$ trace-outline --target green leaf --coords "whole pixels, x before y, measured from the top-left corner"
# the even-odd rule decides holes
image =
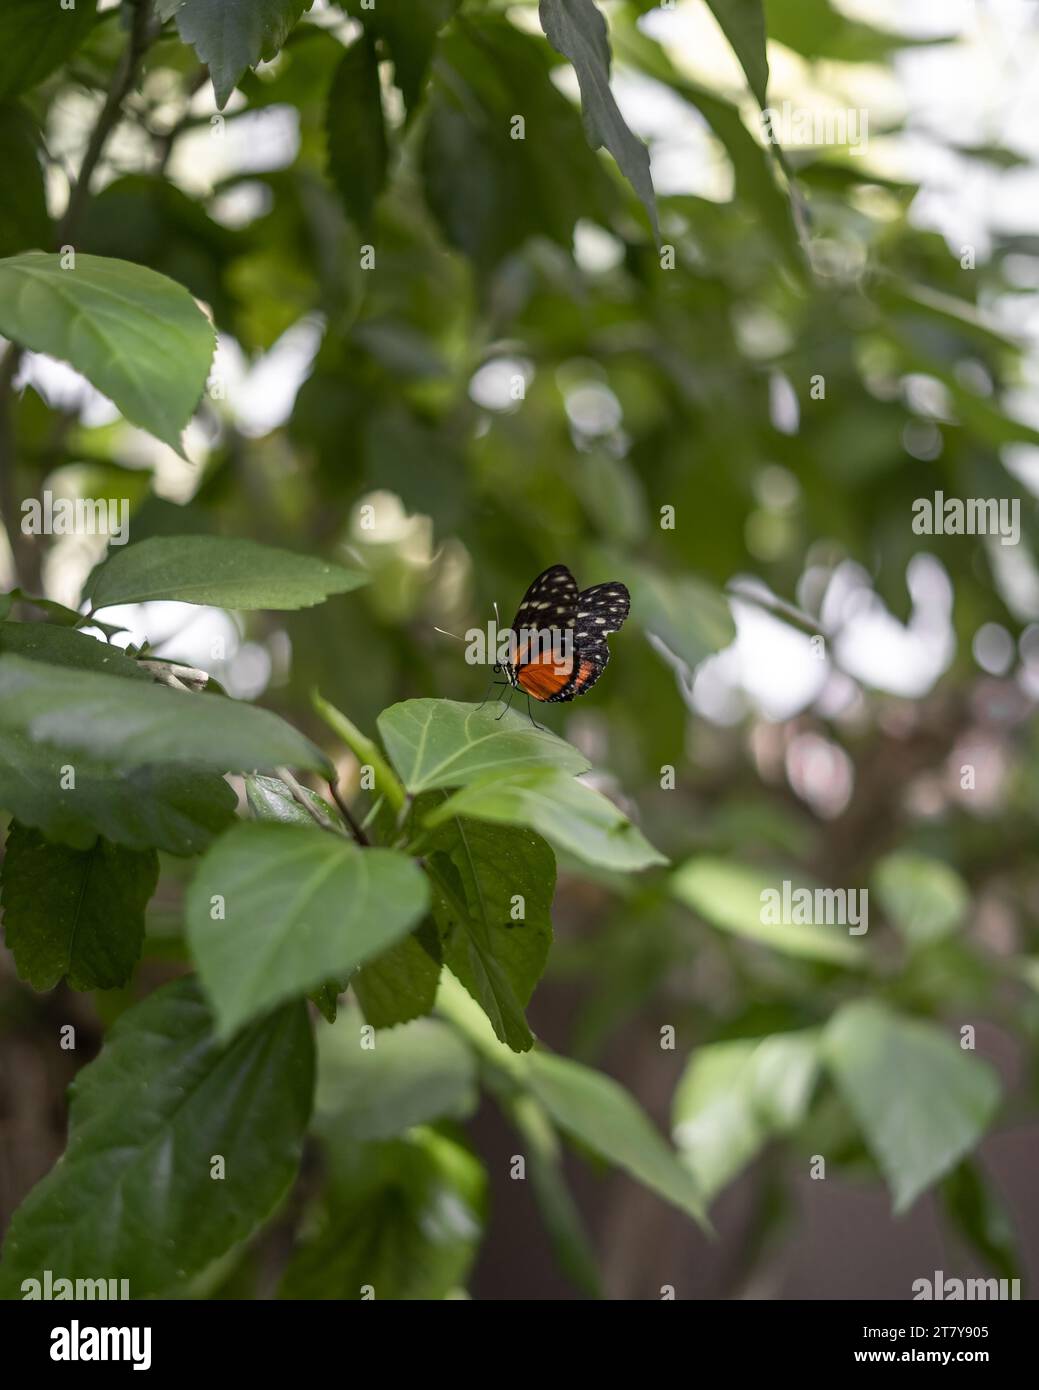
[[[15,656],[0,656],[0,728],[73,753],[83,753],[88,764],[98,759],[128,769],[159,763],[189,764],[222,772],[273,768],[284,765],[329,773],[330,765],[318,749],[288,724],[268,711],[212,694],[187,694],[151,684],[88,671],[71,671]]]
[[[401,89],[410,116],[419,104],[439,31],[457,10],[460,0],[382,0],[374,5],[362,6],[362,0],[346,0],[345,7],[353,17],[360,20],[371,34],[385,42],[393,60],[395,84]]]
[[[366,574],[331,562],[242,539],[179,535],[154,537],[122,549],[110,549],[106,560],[93,572],[83,593],[93,609],[164,599],[242,610],[295,610],[321,603],[332,594],[347,592],[368,582]]]
[[[769,946],[786,954],[848,966],[864,966],[866,958],[861,943],[847,939],[847,925],[791,922],[770,923],[762,920],[766,904],[764,893],[780,891],[781,877],[718,858],[703,856],[690,859],[676,871],[671,881],[673,894],[713,926]]]
[[[203,984],[214,1004],[220,1034],[227,1036],[249,1019],[283,1001],[344,975],[406,934],[428,908],[428,892],[419,868],[408,857],[391,850],[361,848],[331,833],[289,825],[243,823],[224,835],[203,859],[185,900],[188,935]]]
[[[12,654],[77,670],[91,670],[125,678],[152,681],[151,673],[118,648],[67,627],[58,627],[45,623],[9,623],[0,623],[0,655]]]
[[[329,980],[308,993],[307,997],[315,1004],[327,1023],[333,1024],[337,1021],[339,998],[344,993],[350,980],[346,977],[338,980]]]
[[[481,271],[488,271],[531,238],[543,235],[570,250],[578,218],[608,219],[618,202],[616,188],[585,138],[577,111],[552,83],[546,47],[498,16],[466,15],[464,26],[452,25],[439,41],[421,155],[425,197],[448,242],[469,257]],[[521,114],[525,122],[525,139],[513,138],[513,119]]]
[[[312,1101],[314,1068],[313,1042],[304,1005],[293,1005],[251,1027],[225,1048],[214,1041],[211,1018],[194,979],[183,979],[161,988],[120,1017],[109,1034],[99,1057],[80,1071],[72,1086],[68,1146],[61,1162],[35,1187],[11,1220],[0,1268],[0,1293],[18,1298],[23,1278],[43,1278],[43,1270],[88,1272],[92,1278],[127,1278],[135,1299],[182,1288],[188,1278],[250,1234],[266,1219],[286,1192],[296,1172]],[[224,1179],[212,1177],[214,1156],[224,1159]]]
[[[613,1166],[622,1169],[665,1200],[702,1223],[703,1219],[703,1199],[694,1181],[630,1094],[610,1077],[572,1061],[537,1050],[525,1058],[530,1090],[560,1127]]]
[[[30,89],[66,60],[99,21],[95,0],[79,0],[74,9],[41,4],[39,0],[4,0],[0,18],[0,97],[7,97]]]
[[[611,55],[606,22],[593,0],[539,0],[539,15],[542,28],[552,46],[572,63],[578,79],[588,140],[594,149],[606,146],[646,208],[655,238],[659,242],[659,230],[648,148],[626,125],[610,88]]]
[[[22,251],[47,245],[51,239],[51,228],[46,206],[43,175],[39,157],[40,139],[35,125],[27,110],[18,102],[0,102],[0,163],[5,175],[5,197],[0,206],[0,257],[7,257]],[[0,18],[0,34],[5,22]]]
[[[251,776],[244,779],[248,806],[256,819],[310,827],[314,826],[315,820],[308,810],[297,801],[290,788],[280,779],[261,776]],[[306,994],[329,1024],[335,1024],[338,1014],[339,1000],[353,979],[353,971],[329,979]],[[331,821],[333,825],[344,825],[337,809],[308,788],[302,787],[302,793],[316,812]]]
[[[360,968],[350,984],[367,1022],[377,1029],[388,1028],[429,1013],[434,1005],[441,972],[442,955],[440,941],[434,924],[428,919],[412,933]]]
[[[769,72],[766,50],[766,26],[762,0],[707,0],[709,7],[737,57],[747,77],[750,88],[760,107],[765,108],[767,104],[767,87]]]
[[[510,710],[500,719],[493,708],[438,699],[414,699],[393,705],[378,716],[378,729],[390,760],[410,793],[417,794],[431,789],[462,786],[492,775],[500,776],[538,766],[554,767],[575,775],[588,769],[589,763],[574,747],[550,733],[534,729],[527,719]]]
[[[448,1025],[432,1019],[417,1019],[367,1041],[360,1012],[352,1008],[343,1010],[333,1030],[323,1030],[320,1039],[315,1129],[333,1144],[394,1138],[416,1125],[446,1118],[465,1119],[475,1111],[477,1101],[475,1060],[470,1049]]]
[[[297,801],[288,785],[278,778],[255,775],[245,778],[246,799],[255,819],[313,827],[315,823],[314,817]],[[338,810],[323,798],[304,786],[302,791],[308,801],[317,811],[335,824],[343,824]]]
[[[371,42],[362,36],[351,44],[338,67],[329,95],[326,122],[328,149],[328,174],[338,190],[347,214],[363,231],[370,227],[377,196],[385,186],[389,159],[389,148],[382,102],[378,62]]]
[[[77,610],[48,599],[27,593],[16,587],[8,597],[19,600],[45,613],[48,623],[55,626],[75,628],[86,622],[85,616]],[[89,625],[99,630],[108,638],[128,630],[117,625],[101,622],[94,619]]]
[[[970,903],[969,891],[959,874],[943,861],[924,855],[906,851],[885,856],[874,868],[874,887],[885,914],[912,947],[926,946],[949,935],[961,924]]]
[[[692,1056],[675,1091],[672,1108],[673,1137],[706,1200],[711,1200],[752,1160],[772,1135],[792,1129],[805,1116],[818,1072],[818,1034],[814,1031],[777,1035],[762,1039],[736,1039],[699,1048]]]
[[[194,48],[200,61],[208,68],[218,108],[223,108],[246,69],[275,56],[293,27],[313,0],[158,0],[158,12],[163,19],[174,17],[182,40]]]
[[[237,800],[233,789],[218,775],[193,768],[164,765],[122,769],[78,753],[70,763],[66,753],[34,743],[22,734],[0,729],[0,806],[24,823],[41,829],[49,839],[80,849],[89,849],[98,835],[137,851],[153,847],[181,856],[199,853],[233,821]]]
[[[477,1053],[482,1063],[488,1064],[487,1074],[521,1085],[525,1074],[526,1054],[516,1053],[497,1037],[486,1013],[448,967],[441,972],[436,1001],[436,1013],[455,1027]]]
[[[181,433],[197,407],[207,379],[215,343],[212,326],[185,288],[145,267],[124,261],[77,253],[74,268],[62,269],[59,255],[33,251],[0,261],[0,333],[24,347],[65,360],[117,406],[126,419],[181,452]]]
[[[366,1296],[387,1301],[444,1299],[464,1283],[476,1253],[484,1216],[486,1179],[482,1164],[458,1143],[427,1130],[416,1130],[405,1140],[338,1147],[328,1152],[329,1185],[313,1229],[295,1253],[281,1287],[282,1298],[322,1300],[359,1299]]]
[[[14,958],[19,976],[37,990],[49,990],[67,975],[70,986],[79,990],[119,988],[128,982],[139,957],[144,935],[144,913],[158,880],[158,858],[154,851],[131,851],[98,839],[93,847],[82,851],[48,842],[38,831],[13,822],[8,833],[2,871],[2,904],[5,941]]]
[[[523,1012],[544,969],[552,938],[551,907],[555,884],[555,862],[551,849],[540,837],[528,831],[454,818],[429,831],[426,853],[427,872],[433,884],[433,913],[441,933],[444,961],[486,1013],[498,1037],[515,1051],[526,1051],[534,1042]],[[514,915],[517,901],[521,901],[522,919]]]
[[[635,870],[668,862],[614,804],[597,791],[552,768],[534,768],[527,771],[472,784],[456,792],[427,817],[427,825],[435,826],[456,815],[473,819],[525,826],[535,830],[555,845],[588,862],[619,870]]]
[[[629,570],[633,614],[644,631],[660,639],[690,670],[708,656],[731,644],[736,636],[735,625],[727,601],[717,590],[693,576],[667,576],[644,565]]]
[[[926,1188],[951,1169],[978,1143],[994,1116],[1001,1093],[996,1075],[987,1064],[959,1048],[949,1036],[932,1023],[905,1019],[875,1000],[845,1004],[830,1020],[823,1037],[823,1057],[841,1093],[861,1127],[865,1141],[884,1174],[892,1194],[895,1214],[905,1211]]]
[[[323,699],[315,689],[311,696],[314,709],[322,719],[352,751],[361,765],[371,765],[374,777],[373,790],[379,798],[385,797],[387,804],[394,812],[401,813],[405,805],[405,790],[384,758],[377,744],[361,732],[346,715]]]

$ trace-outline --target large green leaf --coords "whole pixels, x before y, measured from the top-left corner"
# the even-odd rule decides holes
[[[99,838],[91,848],[82,851],[46,841],[38,831],[13,822],[8,834],[0,881],[5,943],[14,956],[19,976],[38,990],[50,990],[66,975],[71,986],[80,990],[117,988],[127,983],[140,954],[144,933],[144,912],[158,880],[158,859],[154,850],[138,851],[124,849]]]
[[[482,1164],[461,1145],[437,1133],[420,1128],[404,1140],[358,1145],[340,1145],[328,1150],[329,1182],[312,1230],[297,1249],[285,1275],[280,1296],[293,1299],[342,1300],[369,1297],[390,1301],[443,1299],[463,1285],[475,1256],[484,1218],[486,1179]]]
[[[226,1036],[260,1012],[341,976],[403,937],[428,908],[428,891],[419,867],[404,854],[385,849],[363,849],[327,831],[290,825],[244,823],[221,838],[202,861],[186,898],[188,935],[204,986],[213,1002],[220,1032]]]
[[[292,610],[319,604],[332,594],[346,592],[368,582],[365,573],[314,557],[302,555],[246,539],[181,535],[154,537],[125,548],[109,550],[107,559],[92,573],[83,593],[93,610],[128,603],[165,599],[244,610]]]
[[[49,245],[51,234],[45,198],[43,175],[39,157],[40,137],[26,108],[15,101],[0,101],[0,165],[5,171],[5,196],[0,206],[0,257],[8,257],[24,250]],[[0,17],[0,35],[5,21]],[[4,62],[0,57],[0,72]]]
[[[436,1020],[421,1018],[380,1034],[368,1045],[362,1031],[363,1018],[355,1008],[342,1010],[334,1028],[321,1030],[316,1103],[316,1128],[333,1143],[394,1138],[414,1126],[445,1118],[465,1119],[474,1111],[477,1102],[475,1060],[472,1052],[453,1029]]]
[[[500,719],[494,708],[438,699],[413,699],[389,707],[378,718],[378,729],[390,759],[409,792],[415,794],[432,789],[462,786],[492,775],[501,776],[538,766],[553,767],[576,775],[588,769],[588,762],[574,747],[550,733],[532,728],[529,720],[509,710]]]
[[[298,19],[310,6],[313,0],[158,0],[158,12],[164,20],[174,16],[181,39],[195,49],[199,59],[208,69],[218,108],[223,108],[246,69],[275,56]]]
[[[529,1088],[561,1128],[613,1165],[629,1173],[651,1190],[698,1221],[703,1221],[703,1198],[694,1181],[631,1095],[610,1077],[572,1061],[537,1050],[525,1059]]]
[[[676,871],[671,881],[674,895],[715,927],[761,943],[785,954],[850,966],[864,965],[866,957],[861,944],[848,938],[846,925],[835,924],[788,922],[771,923],[763,920],[764,892],[780,890],[780,876],[718,858],[701,856],[689,860]]]
[[[454,816],[525,826],[538,831],[553,844],[590,863],[622,871],[639,869],[668,862],[665,857],[653,848],[624,814],[605,796],[554,768],[537,768],[467,785],[433,810],[427,818],[427,825],[435,826]]]
[[[0,729],[0,806],[24,823],[41,829],[50,839],[82,850],[90,847],[98,835],[137,851],[151,847],[179,855],[200,853],[233,819],[237,801],[234,791],[222,777],[210,771],[174,765],[143,766],[125,769],[77,752],[70,758],[68,752],[34,743],[22,733]]]
[[[328,149],[328,172],[338,191],[348,214],[363,231],[370,226],[376,199],[386,183],[389,150],[381,93],[378,62],[372,43],[362,36],[349,47],[338,68],[329,94],[326,122]]]
[[[883,911],[913,948],[929,945],[955,931],[965,916],[970,900],[969,891],[959,874],[943,861],[925,855],[904,851],[885,856],[874,867],[874,887]]]
[[[693,1054],[676,1090],[672,1107],[673,1138],[705,1199],[709,1200],[747,1165],[772,1135],[789,1130],[805,1116],[818,1070],[818,1035],[813,1030],[800,1033],[778,1034],[762,1039],[736,1039],[702,1047]]]
[[[994,1116],[1001,1091],[992,1067],[959,1047],[942,1029],[931,1023],[904,1018],[876,1000],[847,1004],[833,1016],[823,1035],[823,1057],[891,1188],[895,1213],[905,1211],[926,1188],[951,1169],[978,1143]]]
[[[59,747],[71,754],[83,753],[88,763],[98,759],[127,769],[165,762],[193,765],[223,772],[274,768],[282,764],[329,773],[330,765],[318,749],[292,727],[268,711],[212,694],[190,694],[92,671],[72,671],[15,656],[0,656],[0,730],[26,736],[33,742]]]
[[[498,1037],[517,1052],[531,1048],[533,1041],[523,1011],[545,966],[552,936],[551,907],[555,884],[555,858],[546,842],[530,831],[453,817],[430,831],[424,840],[427,871],[433,883],[433,913],[441,933],[444,962],[485,1011]]]
[[[60,256],[34,251],[0,261],[0,332],[22,346],[67,361],[113,402],[127,419],[180,452],[182,432],[197,407],[207,379],[215,343],[212,326],[185,288],[145,267],[120,260],[77,253],[74,268],[62,269]]]
[[[74,8],[43,4],[38,0],[4,0],[0,15],[0,98],[13,95],[33,87],[70,56],[99,20],[96,10],[96,0],[79,0]]]
[[[99,1057],[80,1072],[71,1089],[69,1142],[63,1160],[33,1190],[11,1220],[0,1268],[0,1294],[17,1298],[24,1278],[42,1279],[44,1270],[87,1273],[93,1278],[127,1278],[134,1298],[178,1290],[194,1274],[254,1231],[282,1199],[296,1171],[312,1101],[314,1073],[313,1041],[304,1005],[292,1005],[251,1027],[224,1048],[214,1039],[211,1018],[195,981],[187,978],[161,988],[120,1017],[109,1034]],[[214,1176],[217,1157],[223,1159],[224,1177]]]
[[[656,239],[659,232],[648,148],[626,125],[610,88],[611,55],[606,22],[593,0],[539,0],[539,14],[542,27],[552,46],[571,61],[578,78],[586,129],[593,148],[607,147],[647,210]]]

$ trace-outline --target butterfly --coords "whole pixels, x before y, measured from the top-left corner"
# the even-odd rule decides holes
[[[496,664],[495,671],[504,674],[509,685],[541,702],[568,702],[588,691],[601,676],[610,658],[607,636],[619,630],[629,615],[630,593],[624,584],[613,580],[581,591],[568,567],[557,563],[539,574],[527,589],[511,626],[510,660]]]

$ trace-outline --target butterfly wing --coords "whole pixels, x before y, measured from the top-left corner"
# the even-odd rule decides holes
[[[571,620],[576,618],[578,591],[577,582],[567,567],[560,564],[549,567],[534,579],[526,591],[512,624],[512,630],[518,634],[523,628],[558,628],[575,625]]]
[[[575,630],[578,589],[574,577],[565,565],[553,565],[537,576],[526,592],[512,624],[513,648],[510,676],[519,687],[540,701],[554,700],[570,680],[574,670],[574,638],[561,635]],[[530,634],[542,634],[538,642],[532,644]]]
[[[608,635],[620,629],[629,614],[630,596],[625,584],[612,580],[580,592],[568,567],[556,564],[539,575],[527,590],[512,625],[515,641],[509,679],[535,698],[545,702],[567,702],[590,689],[600,677],[609,660]],[[561,660],[559,650],[535,650],[521,634],[525,631],[567,631],[573,631],[572,645]]]
[[[568,683],[552,698],[558,701],[569,701],[587,692],[601,676],[610,658],[607,636],[619,630],[629,615],[630,595],[626,585],[617,581],[609,581],[580,592],[578,596],[575,629],[575,668]]]

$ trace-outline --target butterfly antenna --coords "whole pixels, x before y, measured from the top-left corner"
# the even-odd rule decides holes
[[[466,639],[456,634],[451,633],[434,625],[433,628],[437,632],[455,639],[464,642]]]

